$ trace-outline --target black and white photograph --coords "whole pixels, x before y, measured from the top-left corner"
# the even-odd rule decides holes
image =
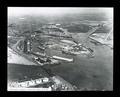
[[[113,29],[114,7],[7,7],[7,91],[113,91],[113,33],[114,27]]]

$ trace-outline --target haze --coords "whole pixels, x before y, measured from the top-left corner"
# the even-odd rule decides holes
[[[109,7],[105,8],[101,7],[102,8],[98,7],[93,7],[95,8],[91,7],[87,8],[89,7],[8,7],[8,16],[15,16],[30,15],[44,15],[53,16],[57,15],[72,14],[84,14],[88,13],[86,14],[96,13],[94,14],[99,13],[103,13],[108,16],[112,16],[113,12],[113,8]]]

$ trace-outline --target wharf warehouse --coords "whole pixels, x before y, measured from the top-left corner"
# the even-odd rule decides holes
[[[31,45],[30,40],[26,38],[27,39],[24,39],[23,43],[24,41],[23,52],[25,53],[29,53],[31,50]]]

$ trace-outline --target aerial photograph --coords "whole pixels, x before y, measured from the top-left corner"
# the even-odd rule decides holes
[[[113,7],[7,7],[7,91],[113,91]]]

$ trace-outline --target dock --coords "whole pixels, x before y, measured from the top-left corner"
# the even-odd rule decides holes
[[[60,60],[68,61],[69,62],[73,62],[73,58],[69,59],[71,58],[67,58],[56,56],[52,56],[52,58]]]

